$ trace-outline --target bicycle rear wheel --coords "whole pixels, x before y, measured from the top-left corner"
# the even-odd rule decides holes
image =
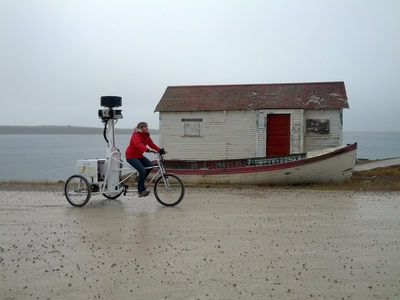
[[[66,182],[64,192],[65,190],[65,195],[69,203],[73,206],[77,207],[81,207],[85,205],[89,200],[91,196],[91,188],[86,178],[80,175],[71,175]]]
[[[155,196],[158,202],[165,206],[174,206],[180,203],[184,196],[185,192],[185,188],[183,183],[180,178],[173,174],[165,173],[164,176],[160,176],[155,182],[154,191]]]

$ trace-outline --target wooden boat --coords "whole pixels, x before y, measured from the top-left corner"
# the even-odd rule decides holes
[[[173,173],[179,176],[185,184],[272,184],[294,184],[317,183],[339,182],[350,178],[354,170],[357,152],[357,143],[321,150],[310,151],[306,153],[283,156],[225,160],[193,161],[183,160],[165,160],[164,165],[168,173]]]

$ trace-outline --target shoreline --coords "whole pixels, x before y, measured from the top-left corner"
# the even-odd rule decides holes
[[[40,126],[10,126],[0,125],[0,134],[18,135],[19,134],[52,134],[56,135],[63,134],[70,134],[72,135],[77,134],[81,135],[90,134],[97,134],[102,135],[104,128],[103,126],[95,127],[69,126],[46,125]],[[121,128],[116,128],[115,131],[116,134],[132,134],[133,129]],[[159,134],[159,129],[150,129],[151,134]]]

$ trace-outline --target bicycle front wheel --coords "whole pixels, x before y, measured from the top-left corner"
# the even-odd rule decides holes
[[[65,189],[65,195],[69,203],[73,206],[77,207],[81,207],[85,205],[89,200],[91,196],[91,188],[86,178],[80,175],[73,175],[66,180]]]
[[[185,192],[185,188],[183,183],[180,178],[173,174],[165,173],[164,176],[160,176],[155,182],[154,191],[155,196],[158,202],[165,206],[174,206],[180,203],[184,196]]]

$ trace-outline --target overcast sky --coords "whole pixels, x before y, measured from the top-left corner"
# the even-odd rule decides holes
[[[103,127],[97,116],[101,95],[117,95],[122,97],[123,119],[119,121],[117,128],[133,128],[140,121],[147,121],[151,128],[158,128],[158,114],[153,112],[167,86],[182,85],[245,84],[345,81],[350,109],[344,111],[344,131],[400,131],[400,1],[396,0],[224,0],[139,0],[92,0],[0,0],[0,125],[62,125]]]

